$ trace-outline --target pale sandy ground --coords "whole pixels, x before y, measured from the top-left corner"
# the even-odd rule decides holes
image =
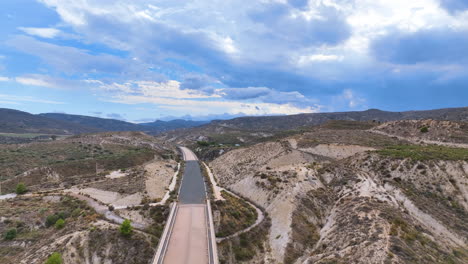
[[[316,146],[309,148],[300,148],[299,150],[309,153],[329,157],[335,159],[341,159],[349,157],[362,152],[376,150],[373,148],[356,145],[350,145],[328,144],[320,144]]]
[[[137,193],[129,195],[123,195],[117,192],[106,191],[94,188],[86,188],[80,189],[76,188],[72,188],[66,191],[78,194],[79,193],[87,194],[92,198],[96,200],[105,204],[111,204],[117,207],[122,206],[131,206],[140,205],[143,197],[141,193]]]
[[[211,170],[207,164],[203,162],[202,163],[205,167],[208,173],[209,177],[212,187],[215,200],[226,200],[222,197],[221,192],[223,190],[225,190],[222,187],[218,186],[218,185],[213,174],[212,174]]]
[[[174,174],[172,178],[171,182],[163,198],[160,202],[160,204],[165,204],[167,200],[170,196],[170,192],[172,192],[174,190],[177,183],[177,176],[179,172],[180,168],[180,164],[181,163],[177,164],[177,170]]]
[[[170,264],[204,264],[208,263],[208,247],[206,222],[205,205],[203,204],[192,205],[188,204],[186,205],[180,205],[177,214],[174,227],[170,238],[168,248],[163,263]]]
[[[157,160],[147,164],[143,167],[146,171],[145,176],[145,182],[147,194],[150,199],[162,199],[166,192],[173,178],[174,172],[173,168],[177,165],[174,161],[170,162],[165,161]],[[165,165],[171,165],[169,167]]]
[[[17,194],[12,193],[10,194],[0,195],[0,200],[3,200],[15,198],[17,195]]]
[[[115,170],[117,171],[113,171],[104,177],[112,179],[121,178],[127,176],[127,174],[119,170]]]
[[[141,215],[139,211],[135,211],[126,209],[122,209],[117,211],[118,215],[125,219],[127,219],[131,220],[132,223],[139,223],[144,225],[147,226],[151,225],[151,220]]]

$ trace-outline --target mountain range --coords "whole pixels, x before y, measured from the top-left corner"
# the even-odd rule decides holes
[[[402,120],[410,120],[427,119],[459,121],[468,121],[468,107],[461,108],[451,108],[421,111],[390,112],[376,109],[370,109],[365,111],[318,113],[314,113],[280,116],[266,116],[244,117],[235,118],[230,120],[194,121],[180,119],[168,121],[157,120],[153,122],[136,124],[120,120],[78,115],[58,113],[45,113],[36,115],[12,109],[0,108],[0,133],[35,133],[64,135],[111,131],[141,131],[151,134],[156,134],[172,130],[181,129],[188,133],[205,130],[216,131],[222,129],[257,131],[278,131],[294,129],[315,125],[319,125],[331,120],[371,121],[380,122]],[[194,127],[198,128],[188,130]]]
[[[61,113],[45,113],[36,115],[25,112],[12,109],[0,108],[0,133],[29,133],[52,134],[64,135],[112,131],[142,131],[151,134],[155,134],[166,131],[179,128],[186,128],[201,125],[207,123],[202,121],[174,120],[170,121],[162,121],[158,120],[154,122],[137,124],[119,120],[94,117],[89,116],[65,114]]]

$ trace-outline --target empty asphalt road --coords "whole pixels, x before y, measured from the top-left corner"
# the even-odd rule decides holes
[[[190,160],[185,162],[185,168],[180,190],[179,196],[179,200],[180,204],[204,204],[206,199],[206,194],[205,189],[204,180],[201,173],[199,162],[195,160]]]
[[[207,226],[212,226],[208,216],[205,187],[198,160],[193,152],[187,148],[181,147],[184,156],[185,164],[185,169],[179,193],[179,203],[176,208],[174,224],[168,236],[167,250],[163,254],[162,264],[200,264],[217,263],[217,258],[212,255],[213,249],[209,246],[216,246],[214,236],[210,236],[210,230]],[[213,262],[212,258],[216,258],[216,262]]]

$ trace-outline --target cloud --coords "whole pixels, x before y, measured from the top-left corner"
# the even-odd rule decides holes
[[[27,74],[29,75],[24,75],[14,78],[15,81],[23,85],[36,86],[48,88],[59,89],[81,89],[85,88],[90,87],[89,81],[85,80],[84,81],[80,80],[73,80],[56,77],[51,76],[42,74]]]
[[[60,105],[65,104],[65,103],[57,101],[49,100],[42,99],[31,96],[18,96],[14,95],[0,94],[0,100],[3,101],[8,102],[11,104],[19,104],[19,102],[39,103],[48,104]]]
[[[229,99],[236,100],[240,100],[253,99],[269,95],[272,91],[271,89],[264,87],[250,87],[246,88],[226,88],[221,90],[224,98]]]
[[[4,82],[9,81],[11,80],[9,78],[4,76],[0,76],[0,82]]]
[[[346,106],[347,110],[363,110],[368,108],[366,99],[356,94],[356,92],[350,89],[345,89],[342,93],[332,99],[332,103],[331,110],[342,107],[342,104]]]
[[[309,1],[307,0],[288,0],[287,2],[292,6],[296,8],[302,9],[306,7],[307,6]]]
[[[359,0],[296,0],[252,1],[244,2],[225,0],[221,6],[217,0],[161,1],[154,2],[125,0],[109,1],[39,0],[59,15],[60,20],[36,25],[29,23],[14,26],[14,33],[21,25],[32,33],[31,29],[42,29],[56,24],[61,31],[53,38],[44,38],[36,33],[32,36],[13,36],[8,42],[8,49],[22,51],[20,62],[33,56],[40,59],[30,74],[18,73],[19,81],[53,88],[70,87],[97,87],[89,94],[100,99],[125,104],[147,104],[163,115],[196,113],[205,116],[214,112],[232,115],[249,113],[260,114],[268,110],[278,113],[324,110],[329,104],[341,110],[358,108],[368,104],[374,107],[410,107],[422,105],[407,98],[400,99],[389,90],[398,90],[400,94],[412,93],[414,100],[424,100],[426,106],[432,107],[431,94],[444,89],[466,96],[462,86],[468,69],[466,46],[468,15],[460,12],[447,12],[443,5],[461,11],[464,7],[451,1],[441,4],[436,0]],[[459,104],[463,96],[444,96],[447,105]],[[66,30],[81,37],[65,41],[62,35]],[[7,53],[7,61],[10,68],[12,54]],[[9,68],[6,75],[13,76]],[[50,76],[33,76],[38,73]],[[71,80],[68,85],[63,79]]]
[[[26,33],[30,35],[36,36],[44,38],[53,38],[60,34],[61,32],[60,30],[53,28],[43,28],[25,27],[19,27],[19,29]]]
[[[467,10],[468,8],[468,2],[465,0],[439,0],[440,2],[441,7],[442,7],[451,13],[455,13]]]
[[[298,63],[301,64],[307,64],[313,62],[325,62],[342,61],[344,58],[344,56],[338,55],[317,54],[316,54],[312,54],[314,55],[309,55],[301,56],[299,59]]]
[[[267,29],[263,36],[270,41],[283,41],[287,42],[289,46],[296,48],[311,45],[322,44],[335,45],[340,43],[347,39],[351,34],[351,30],[342,13],[334,7],[323,5],[321,4],[314,6],[314,12],[303,13],[292,10],[287,5],[276,2],[269,2],[262,7],[262,9],[253,11],[249,16],[253,21],[263,24]]]
[[[190,69],[167,64],[167,59],[176,59],[201,68],[204,74],[219,83],[232,87],[264,86],[280,89],[290,86],[293,90],[313,86],[314,82],[308,77],[310,72],[299,72],[292,63],[291,58],[302,52],[310,53],[311,47],[339,45],[351,35],[351,27],[347,24],[345,14],[331,5],[317,1],[311,6],[293,0],[292,6],[285,4],[273,4],[261,1],[252,1],[239,6],[238,1],[227,0],[221,5],[211,1],[174,1],[158,5],[148,5],[135,1],[119,1],[119,5],[110,6],[104,1],[96,1],[77,4],[73,1],[42,0],[46,5],[56,10],[63,20],[86,39],[128,52],[139,61],[133,61],[132,64],[142,64],[163,72],[169,71],[170,79],[174,79],[173,75],[185,76]],[[183,89],[198,86],[206,88],[210,86],[203,85],[202,80],[189,77],[182,85]],[[293,8],[303,5],[301,9]],[[139,68],[143,73],[146,69]]]
[[[154,82],[130,81],[122,83],[101,84],[97,91],[101,91],[102,96],[101,100],[117,103],[128,104],[152,104],[161,109],[170,110],[179,113],[191,113],[197,115],[208,115],[213,113],[244,114],[252,115],[271,114],[293,114],[318,111],[319,106],[312,104],[304,104],[307,99],[298,93],[288,92],[281,92],[262,87],[258,88],[225,88],[215,89],[212,94],[207,94],[197,90],[186,89],[182,90],[178,81],[172,80],[164,83]]]
[[[293,105],[300,106],[304,106],[313,105],[317,102],[315,100],[308,98],[296,91],[290,92],[284,92],[265,87],[249,87],[245,88],[228,88],[218,89],[217,93],[224,98],[230,100],[244,100],[257,101],[269,103],[282,104],[289,103]]]
[[[115,73],[124,72],[127,62],[122,58],[107,54],[91,55],[89,51],[72,47],[62,46],[40,41],[30,37],[24,36],[16,36],[6,42],[9,46],[21,51],[38,57],[50,65],[63,72],[68,73],[94,73],[98,72],[103,73]]]
[[[372,44],[372,51],[374,56],[380,60],[398,64],[436,63],[452,64],[455,63],[466,63],[468,60],[468,30],[456,30],[448,28],[437,28],[435,29],[428,29],[410,33],[398,31],[385,35],[375,40]]]

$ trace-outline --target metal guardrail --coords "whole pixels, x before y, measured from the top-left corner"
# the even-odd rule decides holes
[[[213,216],[212,218],[211,204],[209,198],[206,203],[207,225],[207,233],[209,260],[209,264],[219,264],[218,255],[216,241],[213,223]]]
[[[172,205],[170,213],[168,218],[168,222],[167,222],[160,240],[158,246],[158,248],[154,257],[151,263],[154,264],[162,264],[168,247],[169,242],[172,232],[175,221],[176,215],[177,215],[178,205],[176,201]]]

